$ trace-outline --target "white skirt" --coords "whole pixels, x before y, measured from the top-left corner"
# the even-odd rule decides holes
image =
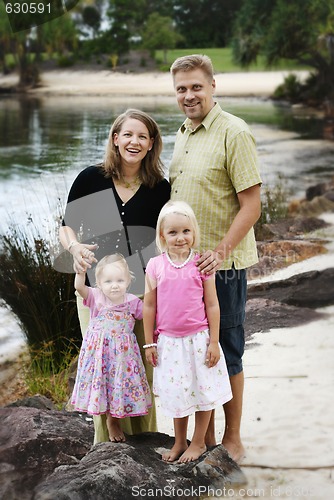
[[[207,329],[192,335],[176,338],[160,334],[157,343],[158,360],[157,365],[154,369],[153,382],[153,391],[155,395],[159,396],[162,410],[168,416],[174,418],[181,418],[192,414],[198,411],[208,411],[224,404],[232,398],[231,389],[224,356],[220,346],[221,357],[216,366],[209,368],[205,365],[207,347],[209,343],[209,333]]]

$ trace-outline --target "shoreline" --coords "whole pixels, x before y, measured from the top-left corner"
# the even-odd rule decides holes
[[[96,71],[79,69],[55,70],[41,72],[41,83],[39,87],[27,90],[27,95],[78,96],[151,96],[174,96],[174,92],[171,75],[167,73],[152,72],[144,73],[121,73],[110,70],[104,70]],[[255,97],[270,98],[277,86],[283,83],[285,77],[292,73],[297,75],[303,81],[309,73],[308,71],[285,71],[269,71],[230,73],[220,73],[215,75],[216,85],[215,96],[220,97]],[[18,74],[10,74],[0,76],[0,89],[4,96],[6,88],[9,92],[18,84]],[[12,91],[10,95],[16,95]]]

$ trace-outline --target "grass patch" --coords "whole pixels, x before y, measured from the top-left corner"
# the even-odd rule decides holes
[[[288,193],[284,184],[282,177],[278,177],[276,184],[272,187],[268,186],[262,188],[261,195],[261,200],[262,208],[261,215],[254,228],[256,237],[257,240],[261,240],[263,231],[262,231],[264,224],[269,224],[285,219],[288,215]]]
[[[228,48],[213,48],[179,49],[169,50],[167,53],[167,58],[168,68],[173,63],[176,58],[190,54],[204,54],[210,57],[211,59],[216,73],[231,72],[259,71],[282,70],[296,70],[305,69],[305,67],[301,67],[297,62],[281,59],[276,65],[269,68],[266,64],[264,57],[258,57],[257,62],[252,64],[246,69],[234,63],[232,56],[232,49],[227,47]],[[163,61],[163,52],[158,50],[155,53],[155,57],[158,63]]]
[[[68,382],[73,360],[73,352],[71,348],[61,353],[61,363],[54,361],[58,358],[55,354],[55,347],[53,342],[45,342],[43,346],[39,349],[30,349],[30,353],[23,362],[23,370],[27,389],[30,395],[40,394],[52,400],[58,409],[62,409],[69,398],[69,386]]]

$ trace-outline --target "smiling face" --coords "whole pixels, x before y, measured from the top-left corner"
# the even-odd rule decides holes
[[[210,111],[214,105],[213,95],[215,90],[215,80],[210,78],[200,69],[194,69],[196,70],[184,71],[178,71],[174,76],[174,86],[176,93],[177,101],[180,108],[191,121],[194,127],[199,125]]]
[[[153,145],[153,138],[150,138],[149,132],[145,124],[135,118],[129,118],[125,120],[119,133],[115,133],[113,138],[114,144],[118,147],[122,162],[122,166],[133,166],[140,167],[141,162]]]
[[[161,237],[164,241],[168,251],[171,254],[179,256],[186,254],[187,255],[194,244],[194,230],[189,219],[186,215],[176,213],[172,213],[165,216],[162,224]]]
[[[110,299],[112,303],[117,304],[122,304],[125,300],[125,294],[130,282],[129,278],[126,274],[123,268],[116,263],[112,263],[104,266],[100,273],[97,283],[97,285],[104,294]]]

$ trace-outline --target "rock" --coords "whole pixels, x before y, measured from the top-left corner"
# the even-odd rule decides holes
[[[334,305],[334,268],[330,268],[322,271],[312,271],[299,274],[285,280],[255,284],[248,287],[248,298],[251,299],[257,298],[268,299],[289,305],[314,309],[332,305]]]
[[[61,465],[70,465],[80,460],[89,450],[93,441],[93,429],[76,414],[22,407],[8,407],[0,409],[1,426],[0,431],[0,497],[9,500],[24,500],[33,498],[32,493],[36,485],[53,472],[55,468]]]
[[[299,203],[294,205],[294,215],[311,216],[315,217],[320,215],[325,212],[334,212],[334,200],[331,199],[331,195],[327,196],[328,192],[324,195],[315,197],[310,201],[304,200]]]
[[[292,306],[273,300],[265,298],[251,298],[247,301],[246,308],[246,319],[244,325],[246,339],[256,332],[265,332],[274,328],[289,328],[309,323],[310,322],[324,317],[324,314],[309,308]]]
[[[326,182],[317,184],[313,186],[310,186],[306,191],[306,201],[310,201],[316,197],[321,196],[330,191],[334,189],[334,180],[333,178],[330,182]]]
[[[56,407],[52,401],[46,397],[42,395],[37,394],[33,396],[20,399],[6,406],[7,407],[26,407],[42,409],[51,410],[56,410]]]
[[[313,231],[324,228],[329,226],[329,224],[322,220],[315,217],[306,217],[300,216],[298,217],[292,217],[269,224],[263,224],[261,231],[261,240],[282,240],[284,239],[289,240],[300,238],[300,236]]]
[[[129,437],[127,443],[99,443],[81,461],[79,465],[60,467],[42,483],[35,490],[34,500],[69,500],[74,498],[91,500],[99,499],[118,500],[122,498],[128,499],[138,497],[170,498],[173,490],[175,498],[197,498],[200,490],[203,496],[206,492],[224,488],[226,483],[234,485],[245,484],[247,481],[240,469],[231,459],[224,448],[220,445],[202,455],[199,460],[186,464],[168,464],[161,461],[161,450],[172,447],[173,440],[169,435],[158,433],[145,433],[140,435]]]
[[[265,241],[257,242],[258,253],[259,257],[259,262],[251,267],[247,271],[247,275],[250,280],[254,279],[258,279],[278,269],[280,269],[292,264],[309,258],[327,252],[323,242],[303,240],[276,240],[274,241]]]
[[[167,464],[161,460],[161,450],[172,446],[174,439],[166,434],[158,433],[147,433],[128,437],[127,443],[100,443],[92,447],[94,429],[77,414],[24,407],[8,407],[0,409],[2,425],[0,432],[0,497],[9,500],[73,500],[99,500],[141,497],[137,492],[141,489],[151,496],[150,491],[155,491],[159,488],[164,494],[157,493],[158,498],[170,498],[170,489],[178,490],[177,498],[198,498],[197,494],[188,494],[201,488],[203,496],[208,489],[222,489],[227,483],[234,485],[245,484],[247,480],[238,466],[228,455],[225,449],[220,445],[206,452],[197,461],[186,464]]]

